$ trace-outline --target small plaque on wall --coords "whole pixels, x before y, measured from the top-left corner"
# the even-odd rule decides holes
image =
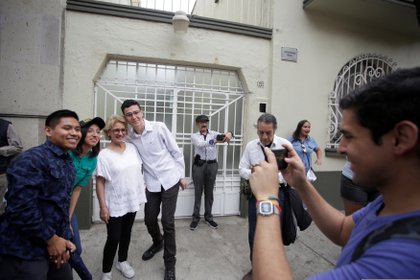
[[[286,47],[282,47],[281,50],[281,60],[288,61],[297,62],[298,52],[299,51],[295,48]]]

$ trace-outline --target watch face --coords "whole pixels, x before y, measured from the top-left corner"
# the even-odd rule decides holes
[[[269,212],[271,209],[271,205],[267,203],[263,203],[261,206],[262,208],[262,212],[267,213],[265,212]]]
[[[261,201],[259,204],[258,210],[259,214],[266,215],[270,215],[274,213],[274,206],[272,202],[268,201]]]

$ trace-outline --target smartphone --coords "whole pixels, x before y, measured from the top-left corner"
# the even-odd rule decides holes
[[[225,136],[224,134],[220,134],[216,136],[216,140],[219,141],[224,141],[222,140],[226,137]]]
[[[286,161],[283,159],[286,158],[288,155],[288,150],[283,148],[284,149],[271,149],[271,150],[274,154],[275,155],[278,167],[279,170],[286,169],[288,165]]]

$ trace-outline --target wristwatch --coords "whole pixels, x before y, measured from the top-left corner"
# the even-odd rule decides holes
[[[257,214],[264,216],[269,216],[273,214],[280,215],[280,213],[279,206],[274,204],[272,201],[266,200],[261,201],[257,202],[256,206],[257,210]]]

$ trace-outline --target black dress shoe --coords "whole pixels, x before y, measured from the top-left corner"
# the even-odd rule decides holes
[[[154,255],[163,249],[163,241],[158,244],[153,244],[150,248],[145,251],[142,257],[143,260],[145,261],[150,259],[153,258]]]
[[[175,273],[175,269],[174,267],[172,268],[167,268],[165,269],[165,273],[164,280],[175,280],[176,278]]]

